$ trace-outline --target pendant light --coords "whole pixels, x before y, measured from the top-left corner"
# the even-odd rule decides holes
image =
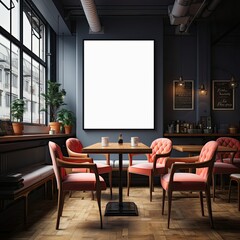
[[[183,80],[182,73],[182,45],[183,47],[182,42],[182,32],[180,32],[181,36],[180,37],[180,41],[181,39],[180,44],[181,45],[180,48],[181,46],[180,51],[180,62],[181,60],[180,65],[180,76],[178,82],[178,86],[183,87],[185,87],[185,81]]]
[[[178,82],[178,86],[183,87],[185,86],[185,82],[182,77],[183,76],[180,76]]]
[[[199,94],[202,95],[207,95],[207,90],[204,85],[205,84],[201,84],[199,90]]]
[[[233,75],[232,76],[229,83],[231,89],[232,88],[234,89],[237,88],[238,84],[236,79],[235,79]]]

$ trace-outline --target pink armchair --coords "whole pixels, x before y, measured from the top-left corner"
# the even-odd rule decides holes
[[[218,144],[216,141],[210,141],[204,145],[201,151],[199,156],[182,158],[169,158],[166,163],[166,167],[169,167],[171,164],[171,169],[170,173],[166,174],[161,177],[161,184],[163,189],[162,208],[162,214],[164,214],[164,207],[166,191],[167,191],[168,201],[168,229],[170,225],[170,220],[172,199],[172,195],[173,191],[198,191],[199,193],[202,213],[204,217],[203,198],[203,191],[205,191],[206,197],[209,216],[211,227],[213,227],[212,210],[211,205],[210,190],[210,186],[211,176]],[[196,169],[196,173],[184,172],[180,172],[181,169]],[[193,164],[192,161],[197,161]]]
[[[216,176],[219,175],[221,176],[221,184],[223,187],[223,175],[229,175],[235,173],[240,173],[240,143],[237,139],[229,137],[221,137],[216,140],[218,142],[219,146],[225,146],[237,149],[238,150],[235,154],[235,152],[230,152],[224,153],[218,152],[216,156],[216,160],[214,164],[212,176],[213,186],[213,200],[215,200],[216,192]]]
[[[86,154],[82,153],[82,150],[83,146],[81,142],[78,138],[70,138],[66,140],[66,146],[69,157],[80,157],[85,158],[83,157],[88,157],[88,154]],[[106,164],[102,163],[96,163],[98,169],[98,173],[101,175],[102,174],[106,174],[106,172],[109,176],[109,177],[110,196],[112,200],[112,168],[110,165],[110,154],[104,154],[106,159]],[[78,172],[81,170],[79,169],[75,169],[74,172]]]
[[[77,158],[73,159],[68,157],[64,157],[60,148],[56,143],[49,141],[49,149],[52,161],[54,171],[57,183],[58,195],[58,201],[57,216],[56,229],[59,229],[60,219],[62,215],[64,203],[65,194],[70,191],[96,191],[97,200],[99,211],[100,219],[100,223],[101,229],[103,225],[102,221],[101,204],[101,190],[106,190],[106,184],[103,178],[99,176],[96,164],[90,162],[93,160],[89,158],[84,158],[85,162],[81,161],[84,159],[79,159],[80,163],[79,164]],[[78,168],[89,169],[92,173],[87,172],[77,173],[67,173],[66,168]]]
[[[159,138],[155,140],[151,143],[152,153],[147,155],[148,162],[139,163],[137,164],[133,164],[133,158],[134,154],[129,154],[129,164],[128,171],[127,192],[127,196],[129,196],[130,185],[131,179],[131,174],[137,174],[144,175],[149,177],[150,199],[151,202],[152,200],[152,193],[154,189],[153,185],[154,181],[153,180],[154,176],[160,176],[160,175],[165,173],[165,163],[166,159],[170,156],[172,149],[172,142],[170,139],[166,138]]]

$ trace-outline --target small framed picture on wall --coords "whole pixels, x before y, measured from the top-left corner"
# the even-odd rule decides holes
[[[213,83],[212,90],[212,106],[213,110],[234,110],[234,103],[235,105],[234,98],[234,89],[230,87],[229,80],[213,80],[212,85]]]
[[[193,110],[194,108],[194,93],[193,88],[194,90],[194,84],[193,80],[186,80],[184,81],[184,85],[182,86],[179,85],[179,81],[178,80],[174,80],[173,83],[173,110]]]

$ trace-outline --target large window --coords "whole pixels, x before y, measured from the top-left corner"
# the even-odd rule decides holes
[[[26,0],[1,0],[0,3],[0,82],[0,119],[11,119],[11,104],[14,99],[21,98],[26,102],[23,120],[26,123],[45,124],[45,113],[40,111],[44,105],[44,100],[40,95],[45,91],[46,77],[47,70],[46,69],[47,64],[45,59],[46,53],[46,25],[42,17],[32,6],[32,1]],[[19,19],[21,15],[23,19]]]

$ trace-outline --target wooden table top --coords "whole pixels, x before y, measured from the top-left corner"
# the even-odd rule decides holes
[[[84,153],[119,153],[126,153],[124,154],[133,153],[141,153],[145,154],[148,153],[152,153],[152,149],[146,145],[142,143],[138,143],[138,146],[134,147],[132,147],[130,143],[126,142],[128,143],[119,144],[114,142],[110,142],[108,146],[103,148],[100,142],[94,144],[83,148],[82,151]]]
[[[201,150],[203,146],[204,145],[173,145],[173,149],[174,149],[181,152],[190,152],[194,153],[192,152],[198,153],[196,152],[201,152]],[[237,150],[236,148],[232,148],[223,146],[218,146],[218,147],[217,151],[220,152],[236,152]]]

